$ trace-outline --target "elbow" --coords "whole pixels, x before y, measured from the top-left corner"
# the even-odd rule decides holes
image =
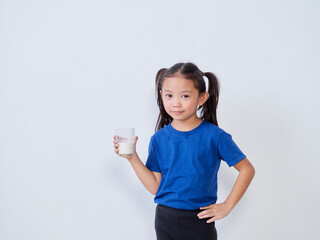
[[[247,163],[246,168],[245,168],[250,176],[252,181],[253,177],[254,179],[255,173],[255,169],[251,162],[248,160]]]
[[[255,168],[251,165],[251,181],[254,177],[256,172]]]
[[[158,191],[158,188],[153,188],[155,189],[150,189],[149,191],[152,195],[156,195]]]
[[[148,190],[152,195],[156,195],[158,191],[159,187],[159,185],[151,187],[149,187]]]
[[[241,174],[245,174],[247,177],[247,178],[252,180],[254,178],[255,174],[255,169],[251,163],[246,157],[245,159],[244,159],[235,165],[235,167]]]
[[[158,191],[160,184],[161,178],[159,179],[155,178],[154,181],[148,183],[150,184],[146,185],[145,186],[149,192],[153,195],[156,195]]]
[[[246,164],[245,164],[241,167],[240,172],[243,172],[250,180],[251,182],[253,178],[254,178],[256,170],[255,169],[249,160],[248,162],[247,160]]]

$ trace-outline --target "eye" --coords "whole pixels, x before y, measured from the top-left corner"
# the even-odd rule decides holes
[[[183,95],[182,98],[189,98],[189,95]]]
[[[167,98],[171,98],[173,96],[171,94],[167,94],[165,95]]]

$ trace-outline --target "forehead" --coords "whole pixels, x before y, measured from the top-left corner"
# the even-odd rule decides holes
[[[187,79],[180,75],[172,77],[168,78],[165,78],[162,85],[162,90],[173,90],[171,91],[178,90],[189,90],[191,91],[196,90],[194,86],[193,80],[191,80]]]

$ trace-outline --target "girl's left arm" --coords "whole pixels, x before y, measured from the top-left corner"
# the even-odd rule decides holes
[[[228,215],[231,211],[236,205],[244,194],[249,186],[255,174],[255,169],[247,158],[245,158],[233,166],[240,172],[236,180],[232,190],[227,198],[224,203],[216,204],[212,204],[208,206],[203,207],[199,208],[204,211],[202,211],[197,215],[201,219],[206,218],[210,218],[206,223],[210,223],[223,218]]]

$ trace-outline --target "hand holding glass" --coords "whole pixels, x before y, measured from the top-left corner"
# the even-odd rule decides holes
[[[115,130],[116,140],[118,142],[119,146],[119,155],[124,157],[132,155],[134,152],[134,143],[135,139],[134,132],[134,128],[128,128],[124,129],[117,129]]]

